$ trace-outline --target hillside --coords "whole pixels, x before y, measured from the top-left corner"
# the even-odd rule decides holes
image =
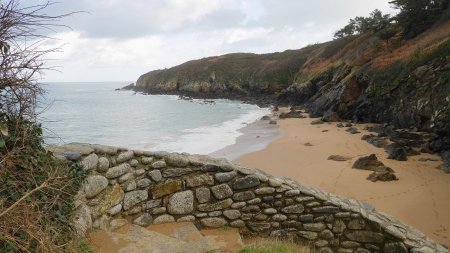
[[[155,70],[141,76],[137,82],[137,87],[146,91],[153,92],[163,92],[168,93],[179,92],[193,96],[218,97],[256,97],[262,95],[266,95],[275,98],[275,95],[292,84],[298,71],[305,63],[308,59],[308,56],[320,46],[313,46],[298,50],[290,50],[280,53],[262,54],[238,53],[205,58],[198,60],[193,60],[172,68],[161,70]]]
[[[385,41],[370,33],[348,37],[306,47],[302,49],[269,54],[231,54],[190,61],[168,69],[151,71],[138,78],[136,90],[152,93],[181,94],[196,97],[215,97],[236,98],[255,102],[285,105],[304,105],[310,113],[327,119],[339,117],[363,122],[391,123],[398,127],[415,127],[422,130],[436,130],[440,133],[448,133],[450,126],[450,22],[447,18],[412,39],[406,40],[397,35]]]

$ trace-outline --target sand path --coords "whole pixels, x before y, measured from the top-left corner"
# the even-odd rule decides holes
[[[310,125],[311,119],[287,119],[278,121],[282,131],[282,136],[270,144],[266,149],[240,157],[236,162],[245,166],[256,167],[275,175],[289,177],[308,185],[318,187],[326,191],[356,199],[368,201],[375,206],[378,211],[389,213],[405,223],[417,228],[436,241],[450,246],[450,175],[435,168],[442,162],[419,162],[418,158],[425,157],[439,159],[437,155],[423,154],[417,156],[409,157],[407,162],[389,160],[383,149],[377,148],[366,142],[361,140],[361,136],[368,132],[361,130],[363,126],[357,126],[362,133],[353,135],[345,131],[345,128],[337,128],[334,124]],[[390,182],[371,182],[366,179],[370,172],[350,168],[357,158],[371,153],[375,154],[386,165],[394,169],[399,180]],[[327,160],[329,155],[339,155],[351,157],[351,160],[342,162]],[[304,146],[308,141],[313,146]]]

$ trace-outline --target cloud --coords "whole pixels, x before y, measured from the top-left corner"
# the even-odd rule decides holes
[[[202,17],[210,13],[218,10],[231,3],[231,1],[215,0],[169,0],[164,2],[163,10],[160,10],[156,15],[157,18],[156,21],[162,23],[167,23],[178,26],[182,25],[186,22],[193,22],[198,20]]]
[[[268,28],[258,27],[260,28],[243,29],[239,28],[237,29],[233,29],[226,31],[226,41],[231,44],[251,39],[255,39],[260,38],[265,35],[269,34],[274,29]]]
[[[347,23],[351,17],[368,15],[373,9],[378,8],[385,12],[392,12],[387,0],[321,0],[313,1],[299,0],[283,1],[261,0],[137,0],[131,1],[121,0],[61,0],[47,10],[49,14],[58,14],[81,10],[87,13],[77,14],[63,20],[73,30],[61,29],[55,36],[59,40],[51,42],[47,46],[63,45],[63,51],[48,57],[58,59],[50,64],[61,65],[60,72],[47,72],[44,80],[55,81],[93,81],[136,80],[141,74],[154,69],[174,66],[188,60],[227,53],[240,52],[264,53],[300,48],[307,45],[331,39],[334,32]],[[27,4],[43,2],[43,0],[26,0]]]

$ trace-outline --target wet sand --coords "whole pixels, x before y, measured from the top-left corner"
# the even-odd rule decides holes
[[[367,133],[360,124],[356,126],[362,133],[353,135],[345,131],[346,128],[336,128],[336,123],[317,125],[309,124],[313,119],[307,118],[305,119],[289,119],[277,121],[282,133],[281,137],[272,142],[265,149],[239,157],[235,162],[245,166],[258,168],[274,175],[289,177],[297,181],[329,192],[348,197],[369,202],[374,205],[377,210],[388,213],[407,224],[417,228],[439,243],[450,245],[450,175],[435,168],[442,163],[437,155],[425,154],[408,157],[408,161],[397,161],[388,159],[384,150],[373,146],[365,141],[361,140],[361,136]],[[388,182],[372,182],[365,179],[371,172],[362,170],[352,169],[351,166],[358,157],[367,155],[372,153],[376,154],[379,160],[394,170],[399,180]],[[327,160],[330,155],[339,155],[351,157],[351,160],[342,162]],[[438,159],[439,161],[419,162],[418,158],[427,157]],[[304,146],[308,141],[313,146]]]
[[[275,125],[268,124],[269,120],[259,120],[244,127],[239,130],[243,135],[238,137],[235,144],[226,147],[222,149],[209,154],[211,157],[225,158],[229,160],[234,160],[244,155],[261,150],[265,148],[273,141],[281,136],[281,132],[279,127]]]

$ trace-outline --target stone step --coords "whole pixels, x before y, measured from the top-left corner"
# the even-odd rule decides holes
[[[209,252],[233,253],[238,251],[243,248],[243,243],[238,229],[232,228],[224,228],[200,230],[200,232],[192,222],[183,222],[179,223],[170,223],[155,225],[151,225],[146,228],[152,231],[157,232],[187,242],[195,244],[199,249],[203,249]]]
[[[94,252],[103,253],[117,252],[118,253],[164,253],[168,252],[179,253],[202,253],[212,251],[205,248],[203,244],[199,244],[185,241],[153,231],[147,229],[136,225],[127,225],[113,232],[101,231],[93,233],[91,240],[94,247]],[[100,236],[96,235],[95,233],[107,233]],[[98,236],[103,239],[99,241]]]
[[[213,229],[203,230],[199,231],[193,223],[189,222],[182,222],[180,223],[170,223],[155,225],[151,225],[147,227],[142,227],[137,225],[127,224],[113,231],[98,230],[90,234],[90,242],[96,253],[161,253],[165,252],[178,253],[204,253],[208,252],[221,253],[232,253],[237,252],[244,247],[238,230],[230,228]]]
[[[195,225],[191,222],[182,222],[178,223],[170,223],[155,225],[151,225],[146,228],[150,231],[157,232],[170,237],[178,239],[184,242],[187,242],[196,246],[200,250],[204,250],[201,252],[207,252],[216,251],[220,248],[213,243],[202,235]]]

